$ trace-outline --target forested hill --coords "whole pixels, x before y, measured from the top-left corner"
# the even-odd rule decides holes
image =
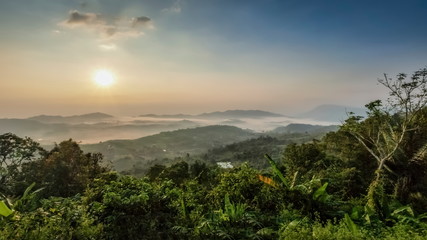
[[[184,129],[173,131],[164,132],[154,135],[132,140],[113,140],[94,144],[82,145],[82,149],[89,152],[100,152],[104,154],[106,159],[112,161],[114,168],[119,171],[131,169],[134,165],[143,163],[153,159],[174,158],[180,156],[185,156],[188,154],[200,154],[205,152],[209,149],[218,147],[256,137],[259,134],[250,131],[231,126],[214,125],[212,126]]]

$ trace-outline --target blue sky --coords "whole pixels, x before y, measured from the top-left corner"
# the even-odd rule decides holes
[[[393,76],[400,72],[410,73],[427,65],[427,1],[364,1],[232,0],[105,0],[36,0],[32,1],[16,0],[4,1],[0,2],[0,41],[2,53],[0,57],[0,87],[4,90],[0,100],[0,116],[29,116],[33,114],[74,114],[97,111],[121,115],[148,113],[171,113],[182,112],[193,113],[232,109],[261,109],[284,113],[294,113],[304,111],[321,104],[339,104],[351,106],[361,106],[370,101],[385,96],[385,91],[375,82],[384,72]],[[97,69],[106,69],[114,75],[115,84],[108,88],[101,88],[93,83],[93,76]]]

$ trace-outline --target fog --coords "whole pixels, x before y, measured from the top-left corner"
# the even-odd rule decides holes
[[[149,117],[141,116],[137,117],[125,116],[120,117],[110,117],[105,119],[95,120],[87,120],[82,118],[81,121],[75,121],[71,123],[64,119],[46,121],[30,119],[0,119],[0,132],[11,132],[21,136],[28,136],[38,141],[44,145],[50,145],[71,138],[76,141],[83,144],[96,143],[109,140],[118,139],[135,139],[159,133],[164,131],[168,131],[212,125],[228,125],[250,130],[256,132],[263,132],[270,131],[278,127],[285,126],[291,123],[299,123],[317,125],[326,125],[337,124],[337,122],[331,122],[319,121],[308,119],[287,117],[237,118],[201,118],[196,116],[192,117],[179,118],[173,117]]]

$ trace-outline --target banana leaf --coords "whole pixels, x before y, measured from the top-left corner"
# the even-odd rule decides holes
[[[283,175],[278,168],[276,164],[272,158],[267,154],[265,154],[265,157],[269,162],[273,170],[273,173],[277,175],[285,186],[286,186],[287,189],[289,189],[289,185],[287,181]]]
[[[10,209],[4,202],[5,201],[0,201],[0,215],[7,217],[8,216],[12,214],[13,212],[14,211]]]

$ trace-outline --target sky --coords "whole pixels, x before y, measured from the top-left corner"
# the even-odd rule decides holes
[[[40,114],[63,115],[103,112],[115,115],[137,115],[149,113],[196,113],[234,109],[258,109],[287,114],[302,112],[322,104],[336,104],[357,107],[386,96],[386,90],[376,82],[385,73],[394,76],[401,72],[410,73],[427,66],[427,0],[387,1],[337,0],[148,0],[0,0],[0,117],[26,117]],[[115,81],[111,86],[102,87],[93,80],[100,69],[107,71]]]

